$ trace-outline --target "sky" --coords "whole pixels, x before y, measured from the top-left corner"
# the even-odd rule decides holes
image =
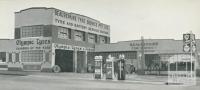
[[[71,12],[87,16],[98,20],[103,23],[110,25],[111,33],[110,38],[111,36],[111,42],[114,43],[120,41],[136,40],[141,39],[141,35],[146,39],[175,39],[182,40],[182,34],[187,33],[191,31],[196,34],[196,38],[200,39],[200,0],[0,0],[0,39],[14,39],[14,12],[20,11],[20,10],[32,7],[53,7],[67,12]]]

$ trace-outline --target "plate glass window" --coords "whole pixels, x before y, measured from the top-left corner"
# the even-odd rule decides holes
[[[22,62],[42,62],[43,60],[43,50],[32,50],[28,51],[22,51],[21,58],[22,56]]]

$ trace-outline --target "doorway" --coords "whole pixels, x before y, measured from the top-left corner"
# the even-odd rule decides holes
[[[85,52],[83,51],[77,51],[77,72],[80,73],[86,72],[86,64],[85,61],[86,63],[85,57],[86,59]]]
[[[57,65],[61,68],[61,72],[73,72],[73,51],[69,50],[64,50],[56,49],[55,52],[55,65]]]

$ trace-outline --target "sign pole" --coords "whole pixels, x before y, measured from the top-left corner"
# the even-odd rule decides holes
[[[187,66],[187,61],[185,62],[186,64],[186,71],[187,73],[188,64]]]
[[[192,59],[192,47],[189,48],[191,48],[190,50],[191,54],[191,77],[192,75],[192,61],[193,57]],[[191,41],[191,46],[192,46],[192,42]]]
[[[119,57],[119,64],[118,62],[119,70],[119,77],[121,80],[121,73],[122,69],[121,71],[121,66],[122,54],[120,54]]]
[[[171,60],[169,58],[168,63],[168,81],[169,83],[169,79],[171,75],[170,74],[170,62]]]
[[[145,62],[144,49],[144,38],[145,37],[141,36],[141,60],[142,64],[141,62],[142,69],[142,73],[144,76],[145,72]]]

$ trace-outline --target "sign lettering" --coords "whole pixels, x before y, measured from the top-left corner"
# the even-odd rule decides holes
[[[73,13],[69,13],[56,9],[55,8],[55,12],[54,16],[55,14],[54,20],[54,24],[59,25],[61,25],[68,28],[77,29],[83,31],[90,32],[88,31],[95,33],[107,36],[109,36],[110,32],[110,26],[99,22],[99,21],[93,19],[85,16],[80,15]]]
[[[28,39],[24,39],[16,40],[16,50],[36,50],[47,49],[51,49],[51,39],[49,38],[30,38]]]

